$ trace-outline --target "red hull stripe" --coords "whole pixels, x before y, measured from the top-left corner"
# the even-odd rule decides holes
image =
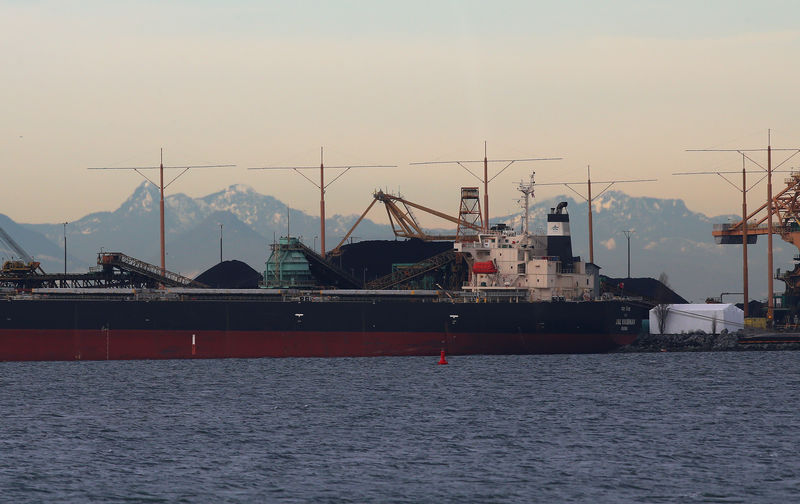
[[[356,333],[301,331],[216,331],[68,330],[0,329],[0,361],[93,360],[223,358],[399,356],[439,355],[443,348],[448,355],[492,354],[583,353],[604,352],[633,342],[634,334],[509,334],[417,332],[413,333],[393,332]]]

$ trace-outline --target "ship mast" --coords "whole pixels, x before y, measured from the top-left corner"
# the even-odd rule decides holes
[[[524,209],[523,230],[523,234],[527,235],[529,232],[529,213],[530,199],[533,195],[535,182],[534,180],[535,172],[531,172],[530,178],[528,184],[521,181],[518,186],[518,190],[524,194]]]

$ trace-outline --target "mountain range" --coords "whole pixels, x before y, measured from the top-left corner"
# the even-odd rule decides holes
[[[656,277],[665,272],[672,288],[684,297],[697,302],[726,293],[741,293],[741,247],[716,245],[711,236],[712,223],[737,220],[735,215],[724,215],[711,218],[688,209],[682,200],[632,196],[616,191],[608,191],[593,200],[594,262],[602,267],[601,273],[613,277],[626,277],[628,264],[627,241],[623,231],[630,230],[630,269],[632,277]],[[220,234],[222,234],[222,259],[239,259],[261,272],[269,253],[269,245],[282,235],[299,236],[308,245],[318,249],[319,218],[288,207],[273,196],[260,194],[247,185],[235,185],[198,199],[178,193],[165,198],[166,269],[193,277],[220,262]],[[154,264],[159,264],[159,190],[144,181],[116,210],[92,213],[66,225],[68,271],[85,271],[96,263],[96,254],[101,251],[119,251]],[[0,213],[0,226],[50,273],[64,270],[64,225],[19,223]],[[574,253],[588,260],[588,205],[566,195],[535,202],[530,211],[530,230],[543,235],[547,212],[561,201],[568,202]],[[766,299],[766,239],[760,236],[758,244],[749,246],[750,298]],[[333,248],[357,220],[357,215],[334,215],[326,220],[327,249]],[[361,240],[394,238],[390,226],[364,218],[354,234]],[[775,268],[787,269],[793,266],[794,247],[775,238]],[[492,222],[504,222],[520,230],[523,216],[521,212],[493,218]],[[0,243],[0,259],[17,255]],[[741,295],[726,294],[723,301],[741,301]],[[783,290],[783,283],[776,282],[775,291]],[[452,232],[445,229],[436,229],[433,233]]]

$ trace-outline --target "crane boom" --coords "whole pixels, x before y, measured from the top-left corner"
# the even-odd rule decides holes
[[[29,263],[34,262],[33,258],[18,244],[14,241],[12,237],[0,226],[0,238],[5,244],[11,248],[13,252],[17,254],[19,258]]]
[[[459,237],[455,235],[432,235],[423,230],[421,226],[412,213],[412,208],[422,211],[458,225],[462,228],[477,232],[481,230],[480,224],[468,222],[461,218],[452,216],[412,202],[402,197],[386,193],[380,189],[373,193],[373,200],[337,246],[328,253],[334,255],[340,253],[340,248],[376,202],[380,201],[385,207],[395,236],[405,238],[416,238],[424,240],[453,240]]]
[[[40,266],[40,263],[36,261],[0,226],[0,240],[13,250],[13,252],[17,254],[22,261],[9,260],[3,263],[0,273],[15,273],[30,274],[36,271],[44,272]]]

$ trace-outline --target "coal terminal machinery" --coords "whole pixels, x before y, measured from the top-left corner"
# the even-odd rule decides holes
[[[499,225],[484,231],[466,229],[451,245],[421,262],[427,265],[397,269],[375,279],[390,283],[403,276],[420,281],[427,272],[446,270],[459,263],[467,279],[455,288],[392,289],[364,287],[365,273],[336,266],[336,257],[323,263],[290,238],[273,245],[273,270],[267,264],[263,289],[211,289],[119,253],[100,253],[97,266],[81,280],[45,275],[39,281],[17,277],[3,279],[6,288],[0,300],[0,360],[83,360],[130,359],[377,356],[424,355],[510,354],[605,352],[634,341],[650,306],[640,301],[600,293],[598,267],[572,255],[568,212],[563,204],[548,213],[547,235],[539,236]],[[325,288],[307,285],[308,275],[299,264],[297,252],[307,258],[306,264],[341,283]],[[81,287],[78,282],[93,282],[94,288]],[[270,287],[270,275],[281,284]]]
[[[744,219],[734,223],[715,224],[712,233],[717,243],[725,245],[743,245],[743,258],[747,258],[747,244],[754,244],[759,236],[778,235],[786,242],[796,246],[799,251],[792,269],[788,271],[777,270],[769,277],[785,282],[785,290],[776,306],[772,305],[776,298],[768,298],[767,318],[778,324],[786,322],[800,315],[800,172],[792,172],[784,179],[785,187],[754,211],[748,213],[743,203]],[[747,261],[744,259],[744,280],[746,298]],[[744,305],[746,310],[750,302]]]
[[[28,268],[4,268],[0,274],[0,288],[28,291],[43,288],[124,288],[153,289],[161,287],[189,287],[202,288],[207,286],[200,282],[169,271],[163,271],[158,267],[120,252],[102,252],[97,255],[97,266],[92,268],[86,273],[67,273],[50,274]]]

